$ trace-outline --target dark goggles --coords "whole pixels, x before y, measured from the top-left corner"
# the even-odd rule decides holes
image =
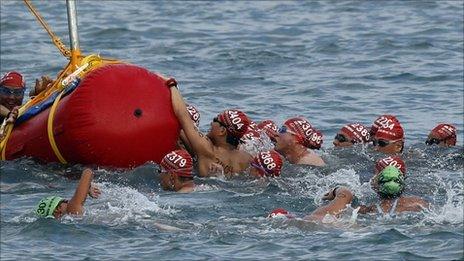
[[[278,131],[279,134],[291,133],[290,134],[298,136],[298,134],[288,129],[287,126],[284,125],[280,127]]]
[[[25,89],[23,88],[9,88],[5,86],[0,86],[0,95],[9,96],[11,95],[17,97],[23,96],[24,94]]]
[[[375,140],[372,140],[374,146],[386,147],[387,146],[390,144],[390,141],[380,139],[376,140],[378,139],[373,139]]]
[[[342,143],[344,142],[348,142],[355,143],[353,140],[349,140],[345,135],[341,134],[337,134],[334,139],[337,140]]]
[[[427,139],[425,143],[428,145],[430,145],[437,144],[437,145],[441,143],[443,140],[442,140],[435,138],[429,138],[431,139]]]
[[[215,122],[221,125],[221,126],[226,128],[226,125],[224,124],[220,121],[219,121],[218,117],[214,117],[216,118],[213,118],[213,122]]]

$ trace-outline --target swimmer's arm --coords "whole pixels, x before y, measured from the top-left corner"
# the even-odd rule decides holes
[[[198,131],[194,124],[189,115],[184,101],[178,89],[172,87],[170,88],[171,94],[172,104],[174,112],[179,121],[186,136],[191,145],[191,148],[198,154],[212,157],[213,155],[212,149],[212,145],[206,137],[202,133]]]
[[[93,179],[93,171],[87,168],[83,172],[81,178],[74,194],[70,201],[69,201],[67,209],[68,213],[75,214],[82,214],[83,212],[83,206],[89,192],[90,187]]]
[[[322,206],[318,208],[309,215],[305,217],[305,219],[316,220],[322,220],[326,214],[337,215],[345,209],[347,204],[350,204],[353,198],[353,194],[348,188],[344,187],[339,187],[336,190],[330,191],[334,194],[334,198],[326,205]]]

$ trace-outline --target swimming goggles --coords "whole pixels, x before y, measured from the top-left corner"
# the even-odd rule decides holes
[[[387,146],[391,143],[393,142],[400,141],[398,140],[391,141],[380,139],[373,139],[372,141],[374,146],[386,147]]]
[[[349,140],[345,135],[341,134],[337,134],[334,139],[339,141],[340,142],[347,142],[356,143],[352,140]]]
[[[11,88],[4,86],[0,86],[0,95],[9,96],[11,95],[17,97],[23,96],[24,94],[25,89],[23,88],[17,89],[19,88]]]
[[[219,121],[218,117],[214,117],[216,118],[213,118],[213,122],[215,122],[219,123],[222,127],[227,128],[227,126],[225,124],[220,121]]]
[[[445,140],[441,140],[436,138],[429,138],[431,139],[427,139],[425,143],[428,145],[439,144],[443,141]]]
[[[300,136],[298,134],[288,129],[287,126],[284,125],[280,127],[278,131],[281,134],[289,133],[296,136]]]

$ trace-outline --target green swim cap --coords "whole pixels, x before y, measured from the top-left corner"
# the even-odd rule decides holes
[[[399,169],[393,166],[388,166],[379,173],[378,181],[379,185],[379,193],[384,197],[390,197],[388,198],[399,196],[402,192],[404,188],[404,182],[403,175]]]
[[[49,217],[53,217],[53,213],[56,208],[63,199],[63,198],[56,196],[48,196],[50,197],[43,198],[39,203],[36,208],[36,211],[35,211],[38,216],[47,218]]]

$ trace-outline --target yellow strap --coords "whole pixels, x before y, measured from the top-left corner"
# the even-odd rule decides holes
[[[6,145],[11,132],[13,128],[12,127],[13,124],[10,124],[6,126],[6,134],[4,138],[3,139],[0,144],[1,156],[1,160],[6,160],[5,156],[6,154]]]
[[[51,106],[48,118],[47,125],[47,131],[50,144],[55,154],[62,164],[67,164],[67,162],[62,155],[59,150],[55,141],[53,131],[53,122],[56,109],[59,102],[61,98],[64,93],[64,91],[62,91],[56,98],[52,106]]]

